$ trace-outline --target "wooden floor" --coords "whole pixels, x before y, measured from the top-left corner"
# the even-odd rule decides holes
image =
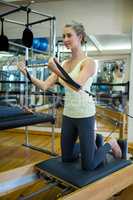
[[[21,133],[21,132],[14,129],[14,131],[4,131],[0,133],[0,172],[3,172],[11,169],[12,168],[16,168],[21,166],[21,167],[29,164],[38,162],[45,159],[48,159],[50,156],[47,154],[42,153],[38,151],[33,150],[23,145],[24,141],[24,133]],[[51,141],[51,137],[52,136],[40,134],[42,135],[36,134],[38,135],[30,133],[30,144],[43,148],[43,147],[48,149],[50,150]],[[59,148],[60,138],[58,137],[56,137],[56,141],[55,150],[58,154],[59,152]]]
[[[31,149],[22,145],[24,141],[24,133],[18,130],[18,131],[14,129],[6,131],[1,131],[0,136],[0,189],[0,199],[18,199],[18,195],[19,197],[25,190],[27,195],[27,185],[26,188],[21,186],[21,184],[18,188],[14,189],[10,188],[8,192],[13,192],[8,195],[7,196],[8,191],[4,191],[4,187],[3,186],[7,183],[14,184],[13,179],[22,181],[21,177],[27,176],[31,178],[30,182],[32,182],[32,176],[35,175],[34,168],[35,164],[47,159],[51,157],[50,155]],[[47,134],[31,134],[34,132],[30,133],[30,143],[33,145],[43,148],[51,149],[51,136]],[[60,154],[60,147],[59,149],[60,137],[56,135],[55,140],[55,149],[56,153]],[[33,183],[35,182],[34,188],[42,187],[43,184],[44,186],[44,181],[38,181],[35,179],[33,179]],[[16,192],[13,191],[17,189],[20,189]],[[29,190],[30,192],[32,185],[31,187],[30,185]]]
[[[10,181],[18,178],[18,179],[24,175],[27,176],[31,175],[31,178],[33,174],[34,176],[34,167],[35,163],[42,162],[40,161],[45,160],[51,157],[50,155],[28,148],[22,145],[24,143],[25,137],[23,131],[22,131],[14,129],[6,131],[1,131],[0,134],[0,186],[0,190],[4,190],[0,193],[0,200],[15,200],[19,199],[20,196],[24,196],[34,191],[34,192],[41,188],[45,186],[45,182],[42,180],[33,179],[33,183],[29,182],[29,185],[28,183],[24,186],[22,188],[21,184],[17,189],[11,189],[10,192],[5,192],[3,187],[5,183],[9,182],[13,183]],[[33,134],[33,132],[31,132],[30,137],[30,142],[33,145],[50,149],[51,140],[51,136],[48,134]],[[56,200],[58,197],[58,193],[60,192],[59,188],[54,188],[56,189],[52,189],[48,192],[42,193],[31,199],[36,200]],[[123,191],[119,194],[111,198],[111,200],[132,200],[133,198],[133,186],[130,186],[130,187]],[[101,124],[98,120],[97,124],[98,126],[98,131],[101,131],[106,129],[106,131],[112,131],[113,127],[110,123],[104,122],[106,123],[103,123],[104,119]],[[58,133],[55,139],[55,149],[56,153],[60,154],[60,136]],[[59,127],[58,124],[57,127]]]
[[[22,146],[22,144],[24,140],[24,134],[14,131],[3,131],[5,132],[1,132],[0,143],[0,182],[5,181],[10,179],[10,174],[12,178],[16,178],[17,175],[25,170],[33,168],[34,164],[43,160],[50,158],[50,156],[48,155]],[[8,195],[7,191],[4,196],[3,194],[0,198],[0,200],[16,200],[23,196],[31,194],[31,192],[33,192],[37,191],[45,186],[45,182],[42,180],[37,180],[31,184],[30,184],[20,188],[14,191],[13,189]],[[36,144],[42,146],[40,147],[45,147],[49,148],[50,146],[50,136],[45,135],[39,135],[31,134],[30,138],[31,142],[35,145]],[[59,196],[57,195],[61,192],[59,188],[55,188],[50,190],[50,192],[41,193],[33,198],[31,199],[34,200],[56,200]],[[109,200],[132,200],[133,198],[133,185],[132,185],[125,190],[114,196]],[[56,153],[60,153],[59,145],[60,143],[60,138],[58,135],[56,138]],[[16,172],[18,168],[19,172]]]

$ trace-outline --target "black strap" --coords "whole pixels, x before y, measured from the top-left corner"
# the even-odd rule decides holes
[[[71,78],[68,74],[63,68],[56,60],[54,57],[53,59],[56,65],[59,70],[63,75],[65,78],[65,79],[61,77],[62,79],[76,89],[80,90],[82,87]],[[85,90],[83,91],[90,95],[95,96],[95,95]]]
[[[74,87],[74,88],[79,90],[80,88],[81,90],[81,86],[72,79],[68,74],[56,60],[54,57],[53,59],[57,67],[63,75],[65,78],[66,79],[62,79],[65,81]]]
[[[31,76],[30,75],[27,69],[26,70],[27,77],[30,82],[32,82]]]

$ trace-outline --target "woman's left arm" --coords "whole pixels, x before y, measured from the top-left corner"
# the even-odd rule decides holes
[[[83,86],[85,84],[89,77],[93,76],[96,72],[96,66],[95,61],[91,59],[88,59],[84,61],[81,66],[81,70],[78,77],[75,79],[73,80],[76,82],[80,85]]]

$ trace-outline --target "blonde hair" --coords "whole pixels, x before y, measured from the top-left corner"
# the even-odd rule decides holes
[[[79,37],[80,34],[82,37],[81,43],[82,45],[86,43],[86,34],[84,26],[80,23],[74,22],[70,24],[66,24],[65,27],[68,28],[66,27],[71,27],[76,33]]]

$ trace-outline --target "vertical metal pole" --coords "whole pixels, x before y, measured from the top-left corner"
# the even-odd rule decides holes
[[[28,107],[28,79],[26,78],[25,92],[25,106]],[[28,126],[26,126],[25,129],[25,143],[28,147],[29,142],[28,133]],[[28,67],[28,56],[29,50],[26,46],[25,51],[25,66]]]
[[[133,116],[133,75],[132,77],[133,73],[133,17],[132,19],[132,36],[131,51],[131,58],[130,71],[129,84],[130,82],[129,89],[129,115]],[[133,142],[133,133],[132,135],[133,131],[133,118],[130,118],[129,116],[128,121],[128,142]]]
[[[56,123],[52,124],[52,131],[51,144],[51,151],[54,155],[55,151],[55,124]],[[53,99],[52,112],[53,117],[55,118],[55,99],[56,97],[53,93],[52,97]]]
[[[132,36],[131,51],[131,58],[130,71],[129,84],[130,82],[129,89],[129,115],[133,116],[133,75],[132,77],[133,71],[133,18],[132,20]],[[133,133],[132,135],[133,131],[133,118],[129,118],[128,121],[128,142],[133,142]]]
[[[52,52],[52,39],[51,41],[52,35],[52,28],[51,23],[52,25],[51,21],[51,19],[49,23],[50,23],[49,37],[49,55],[51,58]]]
[[[25,105],[27,108],[28,104],[28,79],[26,78],[25,92]],[[25,66],[28,67],[28,55],[29,51],[27,47],[26,46],[25,53]]]
[[[55,132],[54,128],[55,130],[55,126],[56,125],[52,124],[52,132],[51,145],[51,151],[53,155],[55,152]]]
[[[56,45],[55,49],[56,48],[55,52],[56,50],[56,56],[59,61],[60,61],[60,54],[59,50],[60,52],[59,47],[59,42],[57,42]]]
[[[52,48],[53,55],[54,57],[56,53],[55,53],[56,39],[56,28],[55,30],[56,24],[56,20],[54,19],[51,21],[53,22],[52,25],[52,45],[53,43]]]
[[[55,24],[55,19],[53,19],[51,23],[51,30],[52,32],[51,37],[52,47],[51,45],[52,49],[51,50],[52,56],[55,56],[55,49],[56,39]],[[55,124],[52,124],[52,134],[51,145],[51,149],[52,153],[55,153]],[[52,112],[54,119],[55,117],[55,99],[56,97],[53,93],[53,101]]]

